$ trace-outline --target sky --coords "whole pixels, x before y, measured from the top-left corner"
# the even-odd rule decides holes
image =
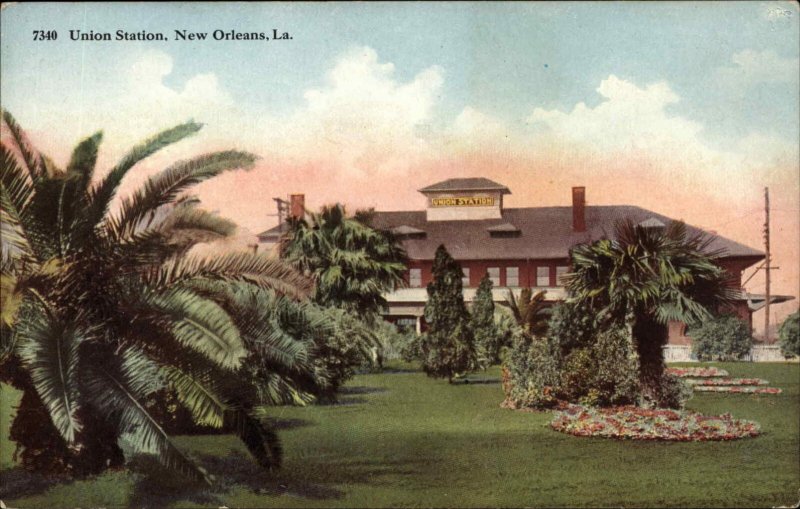
[[[773,261],[773,293],[800,296],[800,69],[800,13],[796,2],[746,2],[314,3],[5,4],[0,17],[0,103],[13,114],[42,150],[64,165],[78,141],[100,129],[105,133],[99,168],[110,168],[132,145],[161,130],[191,118],[206,124],[198,135],[158,154],[136,169],[123,185],[123,194],[175,160],[214,150],[239,148],[261,156],[254,170],[224,174],[196,189],[204,204],[241,224],[240,242],[276,224],[273,198],[303,192],[310,207],[340,201],[353,208],[371,206],[381,210],[423,209],[425,199],[415,190],[448,177],[485,176],[510,187],[507,206],[568,205],[571,185],[586,185],[588,204],[633,204],[671,216],[759,249],[763,247],[764,187],[770,187]],[[69,33],[118,32],[163,34],[167,40],[75,41]],[[214,40],[214,32],[264,33],[270,40]],[[777,319],[795,310],[798,300],[772,307]],[[175,30],[207,34],[206,40],[176,40]],[[763,270],[747,284],[750,292],[764,292]],[[35,30],[57,31],[57,40],[33,40]],[[273,30],[290,38],[273,41]]]

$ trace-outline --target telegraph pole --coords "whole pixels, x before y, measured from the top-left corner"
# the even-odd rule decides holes
[[[770,222],[769,189],[765,186],[765,220],[764,229],[765,251],[766,255],[765,264],[765,277],[766,281],[765,290],[765,328],[764,339],[767,344],[770,340],[770,308],[771,290],[770,286],[771,280],[770,230]]]
[[[284,221],[284,217],[288,217],[289,211],[289,201],[279,198],[272,198],[276,203],[277,208],[277,212],[279,232],[283,233]]]

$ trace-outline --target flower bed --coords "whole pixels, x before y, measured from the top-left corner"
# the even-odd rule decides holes
[[[717,416],[705,416],[694,412],[659,409],[647,409],[636,407],[594,408],[577,405],[571,405],[564,410],[557,412],[550,425],[554,430],[578,436],[586,436],[638,440],[693,441],[713,441],[730,440],[757,436],[760,432],[760,426],[752,421],[734,419],[728,414]]]
[[[688,368],[667,368],[666,373],[682,378],[689,377],[703,378],[710,377],[724,377],[729,376],[729,373],[725,370],[714,367],[702,368],[690,367]]]
[[[779,394],[783,391],[779,388],[770,387],[744,386],[725,386],[703,385],[695,385],[693,390],[700,392],[716,392],[737,393],[760,394]]]
[[[770,382],[766,380],[757,378],[709,378],[705,379],[687,379],[686,381],[689,385],[698,386],[753,386],[766,385]]]

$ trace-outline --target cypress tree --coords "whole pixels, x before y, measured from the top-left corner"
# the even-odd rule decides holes
[[[474,338],[469,315],[462,295],[462,270],[458,263],[452,258],[443,245],[440,245],[436,252],[432,271],[433,281],[427,285],[428,301],[425,307],[425,317],[430,329],[421,339],[420,344],[424,371],[431,377],[446,378],[452,383],[453,376],[468,371],[475,366],[475,355]]]
[[[499,336],[494,317],[495,308],[492,293],[492,282],[487,273],[481,280],[471,310],[471,320],[479,363],[484,367],[497,363],[499,355]]]

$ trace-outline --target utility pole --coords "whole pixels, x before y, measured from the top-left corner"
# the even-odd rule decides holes
[[[764,230],[765,250],[766,256],[764,269],[766,282],[765,289],[765,327],[764,338],[766,343],[770,343],[770,310],[771,290],[770,286],[771,280],[770,228],[770,222],[769,189],[765,186],[765,219]]]
[[[279,228],[279,232],[283,232],[284,221],[284,217],[288,217],[289,209],[289,201],[279,198],[272,198],[276,202],[277,210],[278,224]]]

